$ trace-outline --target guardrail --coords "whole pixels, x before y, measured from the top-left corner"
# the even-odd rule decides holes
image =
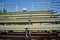
[[[33,19],[31,17],[31,19],[6,19],[0,20],[0,24],[1,23],[7,22],[5,23],[10,22],[10,23],[13,22],[29,22],[29,20],[31,20],[31,22],[55,22],[60,21],[60,18],[39,18],[41,19],[37,18]],[[37,20],[38,20],[39,21],[37,21]]]
[[[50,25],[0,25],[0,30],[26,30],[24,29],[28,28],[28,30],[60,30],[60,24],[55,24],[57,25],[52,24]]]
[[[60,15],[60,14],[33,14],[29,13],[31,14],[23,14],[11,15],[0,15],[1,16],[5,16],[10,17],[8,16],[13,17],[11,16],[15,17],[19,16],[17,17],[22,16],[31,16],[29,15],[35,16],[39,16],[37,15],[42,16],[53,16]]]

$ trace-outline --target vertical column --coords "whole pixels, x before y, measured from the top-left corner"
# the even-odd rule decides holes
[[[28,28],[26,28],[25,35],[25,40],[31,40],[31,31],[28,30]]]
[[[31,40],[31,30],[29,30],[29,40]]]
[[[28,40],[28,29],[26,27],[25,35],[25,39]]]
[[[16,13],[18,10],[18,5],[16,5]]]
[[[31,23],[32,13],[30,13],[29,20],[28,19],[28,24],[31,25]]]

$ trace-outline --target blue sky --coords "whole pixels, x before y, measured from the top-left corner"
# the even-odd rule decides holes
[[[50,2],[52,0],[4,0],[0,1],[4,3],[2,4],[15,4],[26,3],[37,2]]]
[[[41,4],[35,3],[33,2],[51,2],[53,0],[0,0],[0,4],[6,4],[4,5],[11,4],[15,4],[13,5],[17,4],[18,6],[18,10],[17,8],[18,13],[20,10],[21,12],[23,8],[27,8],[28,11],[31,11],[32,9],[32,4],[31,3],[34,3],[33,5],[33,10],[49,10],[47,9],[51,10],[54,10],[60,12],[60,8],[59,3],[60,5],[60,0],[54,0],[54,1],[53,5],[59,5],[57,6],[52,6],[51,4]],[[4,6],[8,12],[15,12],[16,10],[16,6],[10,6],[12,5],[8,6]],[[0,5],[0,11],[2,7]]]

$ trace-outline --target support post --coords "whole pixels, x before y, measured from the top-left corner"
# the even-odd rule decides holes
[[[28,28],[26,28],[25,35],[25,40],[31,40],[31,32],[32,31],[28,30]]]

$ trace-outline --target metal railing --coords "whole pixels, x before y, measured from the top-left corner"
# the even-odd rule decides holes
[[[49,25],[0,25],[0,30],[26,30],[24,29],[28,28],[28,30],[60,30],[60,24],[51,24]]]

